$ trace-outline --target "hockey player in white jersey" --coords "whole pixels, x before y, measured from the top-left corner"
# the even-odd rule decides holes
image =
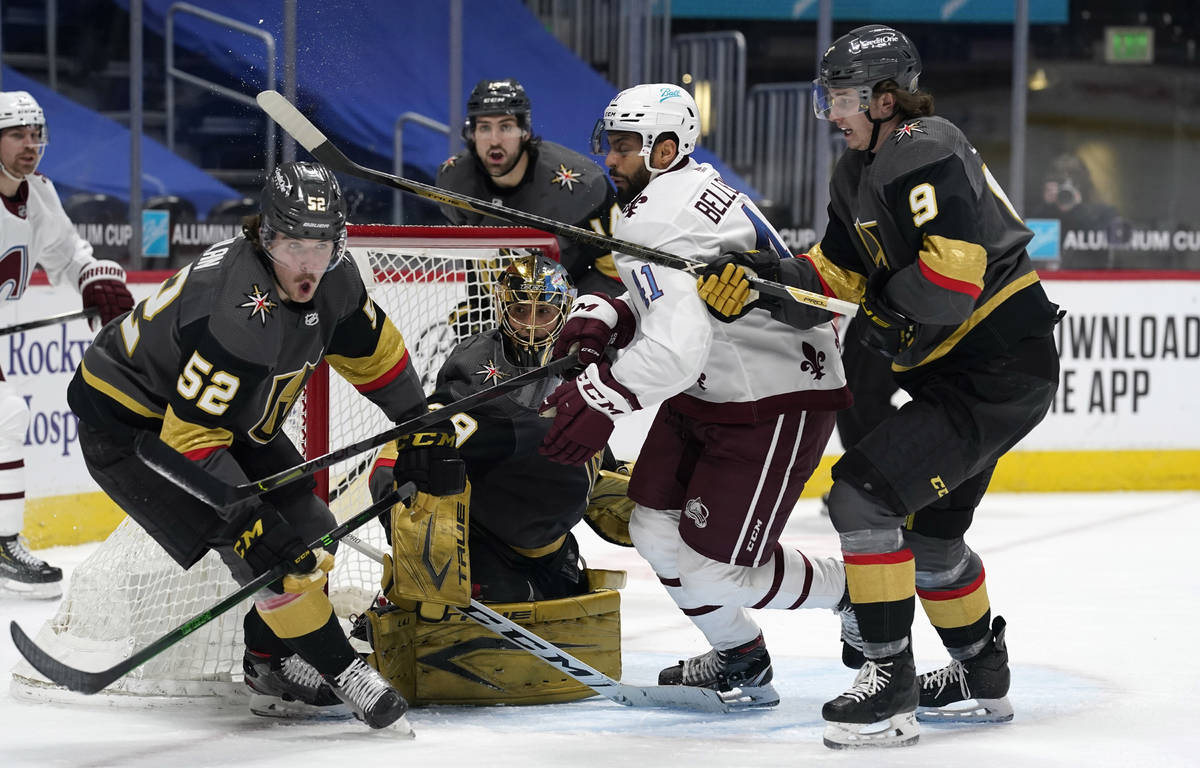
[[[704,634],[713,650],[662,671],[659,683],[702,686],[729,692],[728,700],[744,706],[771,706],[778,702],[764,636],[746,608],[838,608],[844,596],[844,570],[837,559],[810,557],[777,541],[791,510],[821,456],[834,424],[834,412],[850,402],[833,326],[825,321],[798,339],[765,311],[752,309],[739,323],[720,322],[707,312],[693,276],[616,253],[615,264],[628,293],[618,299],[595,293],[578,297],[554,351],[558,357],[577,347],[586,369],[547,398],[546,412],[557,414],[541,450],[562,463],[582,463],[604,447],[616,417],[661,402],[634,471],[628,494],[636,503],[630,525],[632,540],[677,604]],[[787,248],[748,197],[725,183],[713,168],[690,157],[699,134],[699,116],[693,97],[674,84],[645,84],[623,91],[608,105],[593,134],[593,151],[603,155],[624,209],[614,232],[617,238],[710,263],[731,252],[758,251],[757,257],[778,261]]]
[[[0,192],[4,204],[0,216],[0,301],[19,301],[26,291],[34,265],[40,265],[55,285],[71,284],[81,292],[84,308],[96,307],[100,316],[92,321],[94,330],[133,307],[123,268],[114,262],[94,259],[91,245],[80,237],[62,207],[52,181],[35,171],[49,141],[43,109],[27,91],[0,92]],[[61,594],[62,571],[31,554],[21,536],[25,507],[24,442],[30,418],[29,406],[0,372],[0,592],[35,598],[58,598]]]

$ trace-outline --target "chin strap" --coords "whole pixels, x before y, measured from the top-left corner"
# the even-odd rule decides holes
[[[893,108],[893,112],[885,118],[876,119],[871,117],[868,111],[868,118],[873,125],[873,130],[871,136],[866,164],[870,164],[874,160],[876,143],[883,125],[893,119],[897,115],[897,111]]]
[[[17,176],[12,173],[3,163],[0,163],[0,170],[6,176],[10,179],[19,183],[25,180],[25,176]]]

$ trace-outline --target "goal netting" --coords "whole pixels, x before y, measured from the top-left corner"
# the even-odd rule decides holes
[[[401,331],[428,394],[438,369],[456,343],[466,336],[495,324],[490,282],[513,256],[535,248],[558,258],[555,238],[536,230],[505,228],[351,226],[347,245],[372,295]],[[239,588],[213,551],[185,572],[137,525],[127,518],[72,574],[57,613],[40,630],[34,640],[56,658],[81,669],[98,670],[112,666]],[[242,620],[250,601],[202,627],[105,690],[108,700],[141,706],[199,698],[236,696],[241,692]],[[309,459],[392,426],[380,410],[322,364],[289,417],[285,432]],[[346,619],[368,608],[378,591],[382,568],[364,556],[343,545],[329,581],[330,596],[338,615]],[[343,461],[318,478],[319,489],[340,521],[371,504],[366,481],[377,450]],[[13,693],[40,699],[69,699],[76,696],[48,682],[22,660],[13,670]],[[386,548],[381,525],[367,524],[357,535],[380,548]]]

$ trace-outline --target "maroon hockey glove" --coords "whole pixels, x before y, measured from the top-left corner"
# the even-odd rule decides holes
[[[870,275],[863,295],[859,302],[865,316],[861,340],[864,345],[891,359],[912,344],[915,336],[915,324],[890,305],[884,294],[884,288],[891,275],[889,270],[880,268]]]
[[[78,283],[84,309],[97,308],[100,316],[89,318],[89,324],[93,331],[97,331],[109,322],[132,309],[135,301],[126,286],[126,271],[118,264],[109,260],[98,260],[83,268],[80,273]]]
[[[392,471],[394,482],[400,484],[411,481],[415,483],[417,490],[435,496],[443,496],[461,493],[465,488],[465,466],[456,447],[457,436],[453,426],[446,422],[421,431],[402,436],[397,439],[397,456]]]
[[[601,293],[582,295],[575,300],[568,318],[553,347],[552,356],[555,360],[564,357],[578,346],[580,367],[601,361],[607,348],[621,349],[630,342],[636,329],[636,321],[628,303]]]
[[[554,423],[543,440],[538,452],[555,462],[570,465],[582,465],[605,446],[614,428],[613,417],[639,409],[637,398],[611,376],[608,362],[604,361],[599,366],[592,364],[575,380],[565,382],[547,397],[539,411],[542,416],[554,416]]]

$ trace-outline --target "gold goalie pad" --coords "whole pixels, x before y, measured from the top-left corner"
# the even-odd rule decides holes
[[[467,536],[469,516],[470,481],[461,494],[440,497],[418,492],[410,508],[398,503],[392,510],[392,554],[385,557],[381,588],[391,602],[401,604],[407,601],[419,601],[430,606],[468,605],[471,597],[471,582]],[[436,610],[435,615],[440,617],[442,610]]]
[[[515,647],[490,630],[452,610],[444,620],[435,623],[421,617],[419,607],[411,602],[382,613],[375,608],[368,612],[373,650],[368,660],[412,704],[514,705],[556,703],[595,696],[595,692],[528,652]],[[489,607],[552,643],[563,645],[571,654],[616,680],[621,676],[620,593],[610,586],[624,584],[624,572],[588,570],[589,592],[581,596],[528,603],[490,603]]]
[[[633,463],[627,463],[620,466],[616,471],[600,470],[592,487],[584,518],[595,533],[608,542],[623,546],[633,547],[629,531],[629,523],[635,502],[628,498],[627,494]]]

